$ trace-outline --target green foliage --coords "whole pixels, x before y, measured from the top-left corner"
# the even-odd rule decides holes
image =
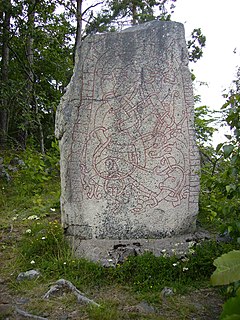
[[[72,26],[67,13],[61,14],[57,13],[57,7],[59,7],[59,1],[55,0],[51,1],[45,0],[40,2],[36,1],[34,7],[31,1],[9,1],[11,16],[11,24],[8,33],[8,39],[9,57],[7,75],[7,79],[1,82],[1,97],[4,97],[5,105],[7,109],[8,145],[16,147],[25,148],[28,139],[31,138],[38,147],[41,143],[43,148],[49,149],[53,137],[55,112],[64,88],[69,82],[72,72],[72,56],[73,46],[71,38],[75,32]],[[29,49],[31,54],[27,53]]]
[[[225,201],[225,206],[221,206],[221,201],[218,205],[220,214],[224,212],[228,214],[224,228],[232,238],[239,243],[240,237],[239,205],[240,203],[240,174],[239,170],[240,164],[240,88],[240,74],[238,74],[238,79],[234,82],[235,88],[230,91],[229,94],[225,96],[227,100],[223,107],[223,114],[225,121],[231,130],[231,134],[226,136],[229,142],[219,144],[216,149],[217,153],[222,152],[223,163],[225,164],[223,168],[220,168],[221,178],[219,186],[221,187],[222,197]],[[217,268],[211,278],[213,285],[224,285],[235,282],[237,289],[239,285],[240,275],[240,251],[232,251],[227,254],[220,257],[214,261],[214,264]],[[239,296],[229,299],[224,305],[223,312],[220,318],[225,320],[230,319],[240,319],[240,311],[239,307],[240,303],[240,297]]]
[[[197,136],[198,145],[201,146],[204,144],[208,143],[211,141],[213,133],[217,130],[211,125],[216,121],[216,118],[214,118],[214,112],[209,109],[209,107],[205,106],[198,106],[200,107],[195,107],[194,113],[195,117],[194,118],[195,122],[196,138]]]
[[[88,34],[99,32],[114,31],[121,29],[125,25],[134,25],[157,19],[167,21],[171,19],[171,15],[174,11],[175,5],[176,0],[159,0],[161,1],[151,0],[144,1],[138,0],[129,0],[125,1],[117,0],[108,0],[102,10],[102,11],[97,14],[96,17],[92,17],[92,19],[85,29],[85,33]]]
[[[57,144],[53,143],[53,147],[45,156],[31,148],[27,148],[26,152],[5,152],[3,155],[5,165],[11,178],[8,182],[4,179],[0,179],[0,209],[2,218],[6,217],[7,218],[13,216],[14,221],[18,222],[18,221],[26,218],[29,216],[36,215],[39,217],[47,216],[53,210],[59,209],[60,192],[59,171],[59,152]],[[25,164],[17,167],[17,171],[11,171],[8,169],[10,161],[15,158],[23,160]]]
[[[32,147],[28,147],[25,151],[19,154],[20,158],[24,161],[25,165],[16,175],[14,179],[14,183],[19,183],[21,186],[21,192],[30,192],[36,194],[40,192],[44,187],[46,181],[50,181],[54,177],[59,177],[59,150],[57,142],[53,141],[52,144],[52,148],[44,155],[39,152],[35,151]]]
[[[220,317],[221,320],[240,320],[240,296],[238,296],[228,299],[228,301],[224,304],[223,309],[223,311]]]
[[[225,111],[222,116],[233,131],[234,135],[227,135],[228,143],[220,143],[215,151],[211,145],[207,145],[211,139],[214,129],[208,126],[216,120],[205,106],[196,108],[195,120],[198,142],[200,148],[201,162],[202,167],[201,174],[200,214],[201,222],[203,216],[208,222],[208,227],[212,228],[216,224],[219,231],[230,236],[230,239],[239,243],[240,235],[239,210],[240,199],[239,194],[239,131],[239,96],[235,93],[231,92],[227,102],[223,107]],[[232,251],[235,253],[230,253],[222,256],[214,261],[214,265],[218,267],[212,277],[213,284],[220,284],[229,283],[229,280],[239,280],[239,257],[234,260],[233,255],[239,255],[239,251]],[[234,292],[238,287],[237,283],[233,291]],[[212,269],[207,267],[202,271]],[[197,264],[200,262],[198,258]]]
[[[228,198],[233,199],[239,204],[240,192],[240,174],[239,170],[240,164],[240,89],[239,84],[240,78],[234,81],[235,89],[232,89],[228,95],[226,96],[227,100],[223,107],[224,114],[226,122],[230,128],[232,133],[231,135],[226,135],[228,142],[223,144],[222,148],[224,157],[229,161],[229,165],[226,171],[228,182],[226,186],[226,190]],[[239,206],[235,209],[237,214],[239,215]]]
[[[200,205],[201,217],[210,222],[214,222],[222,233],[227,233],[237,241],[240,237],[239,222],[240,194],[240,177],[239,173],[240,161],[240,144],[239,135],[240,129],[239,114],[240,116],[239,79],[234,82],[235,88],[230,91],[228,95],[225,95],[226,101],[222,109],[221,115],[223,124],[230,126],[231,134],[226,135],[227,142],[223,142],[218,145],[215,150],[210,146],[205,146],[204,144],[209,134],[205,126],[205,123],[198,120],[197,124],[203,131],[204,136],[198,135],[203,143],[200,146],[202,164]]]
[[[203,47],[205,47],[206,42],[206,38],[202,33],[201,29],[199,28],[195,29],[194,29],[191,34],[191,41],[190,39],[187,43],[189,54],[189,60],[195,62],[196,62],[202,57],[203,53]]]
[[[232,222],[228,224],[227,229],[227,231],[231,238],[235,240],[239,245],[240,243],[240,221],[238,220],[236,221],[232,221]]]
[[[240,251],[235,250],[222,255],[222,256],[214,260],[214,265],[217,269],[214,272],[211,277],[211,281],[213,285],[226,285],[236,281],[240,280]]]
[[[125,261],[123,265],[119,265],[115,271],[114,275],[120,283],[125,283],[127,282],[132,285],[138,291],[145,291],[158,290],[164,286],[164,284],[172,282],[175,278],[176,282],[178,278],[178,266],[176,269],[174,266],[178,259],[175,257],[155,257],[152,253],[147,253],[142,256],[134,257],[130,257]]]

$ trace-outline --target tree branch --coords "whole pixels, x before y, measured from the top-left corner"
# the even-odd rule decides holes
[[[99,2],[95,4],[90,6],[83,11],[82,16],[84,16],[88,10],[97,6],[104,3],[102,2],[104,1],[100,2]]]
[[[11,46],[9,46],[9,50],[12,51],[12,52],[17,59],[20,63],[24,72],[31,81],[32,81],[32,80],[28,71],[25,66],[24,62],[20,59],[18,55],[15,51]],[[34,84],[34,81],[33,82]]]

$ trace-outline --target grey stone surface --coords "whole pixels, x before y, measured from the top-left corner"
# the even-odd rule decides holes
[[[152,314],[156,312],[155,308],[151,305],[149,304],[145,301],[141,301],[140,303],[135,306],[131,307],[133,308],[130,307],[128,311],[141,313],[148,314]]]
[[[37,270],[28,270],[30,271],[22,272],[20,273],[17,278],[17,281],[30,280],[31,280],[40,276],[40,272]]]
[[[94,251],[91,245],[100,239],[112,239],[112,244],[118,239],[155,239],[194,231],[198,206],[199,180],[197,173],[199,169],[199,156],[193,126],[193,94],[183,25],[179,23],[154,21],[116,33],[99,34],[88,37],[82,43],[73,76],[57,110],[55,134],[60,141],[61,157],[61,174],[62,192],[61,199],[62,221],[68,236],[74,238],[74,244],[79,243],[79,251]],[[86,249],[81,248],[84,242]]]
[[[164,297],[166,297],[174,295],[174,293],[173,289],[168,287],[164,287],[161,292],[161,296]]]
[[[6,181],[10,181],[11,179],[11,178],[9,174],[5,168],[4,164],[0,164],[0,179],[2,178],[8,180]]]
[[[20,159],[16,157],[10,160],[10,164],[5,164],[4,162],[4,158],[0,157],[0,179],[2,178],[8,181],[9,182],[12,178],[10,175],[11,173],[16,172],[22,167],[25,165],[23,161],[23,160]]]
[[[18,158],[19,157],[14,157],[12,160],[11,158],[10,165],[15,166],[25,166],[25,164],[23,160]]]
[[[131,306],[125,306],[122,310],[128,313],[142,313],[146,315],[148,314],[152,314],[156,313],[157,310],[153,306],[149,304],[145,301],[141,301],[139,304]]]

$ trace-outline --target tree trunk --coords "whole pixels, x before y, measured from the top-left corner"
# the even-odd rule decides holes
[[[137,9],[136,5],[135,0],[132,0],[132,25],[136,25],[137,23]]]
[[[9,65],[9,35],[10,29],[11,7],[11,0],[5,0],[4,10],[1,14],[3,23],[2,24],[2,57],[1,78],[1,82],[2,82],[1,86],[3,91],[7,87],[8,83]],[[0,148],[6,148],[8,131],[8,102],[6,96],[6,94],[2,91],[0,101]]]
[[[27,108],[26,120],[24,126],[24,128],[21,133],[21,144],[23,148],[26,148],[27,140],[29,131],[34,131],[37,129],[40,140],[39,138],[40,144],[40,148],[43,155],[45,152],[44,143],[44,139],[43,130],[39,113],[38,103],[36,99],[35,88],[34,62],[34,38],[33,38],[35,26],[35,19],[36,7],[38,0],[31,0],[28,7],[28,21],[27,19],[28,32],[26,42],[26,48],[27,68],[28,72],[27,73],[27,82],[26,86],[27,94],[26,104]]]
[[[74,50],[74,63],[76,62],[78,55],[78,50],[80,46],[82,38],[82,1],[84,0],[76,0],[77,9],[76,10],[76,17],[77,25],[75,41]]]
[[[34,70],[33,72],[34,64],[34,51],[33,53],[34,41],[33,36],[35,25],[35,21],[36,5],[38,1],[39,0],[32,0],[30,6],[29,4],[28,13],[28,26],[29,30],[28,34],[27,43],[26,53],[27,53],[28,68],[29,68],[27,85],[28,95],[28,99],[27,103],[29,107],[29,113],[33,113],[33,117],[36,119],[37,129],[39,135],[40,149],[42,154],[45,154],[44,140],[44,136],[43,131],[41,120],[39,113],[39,109],[37,100],[36,99],[35,89],[34,87],[35,81]]]
[[[33,94],[34,86],[33,87],[34,82],[33,63],[34,62],[33,51],[33,45],[34,41],[33,36],[34,29],[35,7],[35,0],[31,0],[28,6],[28,17],[27,22],[28,32],[26,42],[26,50],[27,68],[28,72],[27,77],[27,81],[26,88],[27,92],[26,105],[26,109],[25,113],[32,114],[33,110],[34,98],[34,92]],[[24,127],[21,133],[20,137],[21,141],[20,142],[23,148],[25,149],[26,147],[29,128],[31,125],[29,122],[29,120],[25,120]],[[27,114],[22,116],[27,119],[32,118],[30,115],[30,117]]]

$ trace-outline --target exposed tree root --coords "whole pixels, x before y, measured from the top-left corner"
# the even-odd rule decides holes
[[[31,319],[42,320],[48,320],[48,319],[43,317],[34,315],[24,311],[16,307],[16,312],[20,315]]]
[[[69,289],[77,298],[78,302],[82,302],[87,304],[91,304],[97,306],[97,307],[101,306],[94,301],[88,298],[75,287],[70,281],[63,279],[58,279],[60,280],[56,281],[56,284],[52,286],[51,287],[43,297],[45,299],[49,299],[50,296],[55,294],[58,292],[62,289]]]

